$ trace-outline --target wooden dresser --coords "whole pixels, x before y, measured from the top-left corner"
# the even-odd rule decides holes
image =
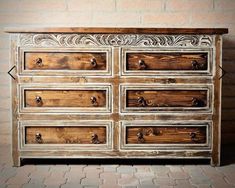
[[[172,158],[198,158],[211,159],[211,165],[220,165],[220,150],[221,92],[221,79],[223,72],[221,67],[222,37],[229,30],[223,29],[193,28],[189,29],[181,28],[51,28],[42,28],[26,29],[12,28],[7,30],[11,35],[11,68],[8,73],[12,76],[12,145],[13,161],[15,166],[21,166],[21,159],[28,158],[153,158],[165,159]]]

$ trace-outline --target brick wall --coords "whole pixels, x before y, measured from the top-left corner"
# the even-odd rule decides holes
[[[88,26],[131,27],[229,27],[229,34],[224,37],[223,50],[223,66],[228,72],[223,81],[223,97],[222,101],[223,105],[222,118],[222,143],[226,144],[235,143],[235,50],[235,0],[0,0],[0,144],[10,144],[10,134],[11,130],[10,121],[10,90],[9,86],[10,82],[10,78],[6,73],[9,68],[9,35],[4,33],[3,28],[8,27],[27,26],[25,27],[62,26],[80,26],[84,27]]]

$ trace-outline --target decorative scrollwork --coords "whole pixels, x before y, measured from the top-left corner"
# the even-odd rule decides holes
[[[187,47],[205,47],[212,46],[213,41],[213,37],[209,35],[171,35],[139,34],[75,34],[50,34],[42,33],[40,34],[20,34],[19,42],[21,46],[25,46],[48,47],[65,47],[88,46],[126,46],[159,47],[178,46]]]

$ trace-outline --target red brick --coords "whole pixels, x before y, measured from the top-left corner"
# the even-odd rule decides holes
[[[173,0],[170,0],[166,1],[166,10],[169,11],[191,11],[189,12],[197,10],[198,11],[203,10],[207,10],[207,11],[213,8],[213,1],[211,0],[179,0],[175,1]]]
[[[176,25],[181,26],[179,25],[185,24],[189,22],[189,18],[188,14],[184,13],[157,13],[155,14],[145,14],[143,17],[143,23],[146,24],[161,24],[165,26],[168,25],[171,27]]]
[[[133,0],[117,0],[117,10],[124,11],[158,11],[163,9],[163,2],[160,0]]]

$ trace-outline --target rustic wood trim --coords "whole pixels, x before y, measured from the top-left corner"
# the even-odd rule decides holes
[[[184,151],[186,150],[171,151],[163,150],[165,151],[160,150],[150,151],[142,152],[144,151],[135,151],[131,152],[127,151],[117,152],[104,151],[96,152],[96,153],[95,157],[93,151],[74,151],[68,150],[56,151],[52,151],[49,150],[45,151],[22,151],[20,157],[23,158],[63,158],[65,159],[70,158],[85,159],[89,158],[90,159],[96,159],[101,158],[105,159],[112,158],[128,158],[133,159],[133,160],[137,158],[156,159],[210,159],[211,157],[211,151],[205,150],[190,150]]]
[[[12,120],[11,118],[12,132],[12,150],[13,166],[20,166],[20,156],[18,148],[18,119],[18,106],[17,104],[19,100],[17,93],[18,75],[18,71],[17,66],[18,62],[17,55],[18,54],[17,45],[18,40],[17,35],[13,34],[15,35],[11,35],[10,46],[11,44],[10,57],[10,68],[14,66],[16,66],[15,75],[13,76],[17,79],[11,79],[11,102],[12,100],[11,108]]]
[[[213,137],[212,154],[211,165],[214,166],[220,166],[220,161],[221,141],[221,109],[222,83],[222,79],[220,79],[221,74],[222,74],[220,69],[219,66],[222,67],[222,37],[218,35],[216,35],[215,40],[215,67],[213,81],[215,86],[214,89],[214,111],[212,119],[213,119]]]
[[[88,28],[80,27],[54,27],[36,28],[32,28],[26,27],[28,28],[22,28],[18,27],[16,28],[12,27],[10,28],[4,28],[5,32],[12,33],[100,33],[104,34],[106,33],[121,34],[125,33],[146,34],[224,34],[228,33],[228,29],[226,28],[126,28],[96,27],[86,27]]]

